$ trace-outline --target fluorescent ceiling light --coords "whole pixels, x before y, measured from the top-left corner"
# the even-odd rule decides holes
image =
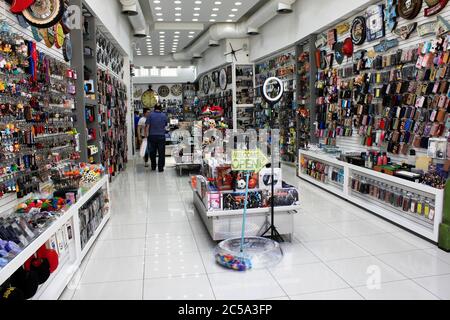
[[[232,12],[237,12],[239,10],[236,8],[231,9]]]
[[[219,11],[219,8],[213,8],[212,11]]]
[[[182,20],[178,18],[174,20],[177,22],[180,22]]]
[[[216,22],[216,20],[214,19],[210,19],[209,22]]]
[[[197,7],[194,8],[195,11],[198,11],[202,8]]]
[[[198,19],[195,18],[191,20],[194,22],[198,22]]]
[[[235,2],[235,5],[238,6],[242,5],[242,2]]]

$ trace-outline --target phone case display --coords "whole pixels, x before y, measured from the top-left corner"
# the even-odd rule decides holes
[[[310,52],[304,49],[306,45],[300,46],[297,58],[297,103],[298,107],[297,112],[297,117],[298,121],[297,126],[297,147],[304,149],[308,147],[310,140],[310,111],[312,107],[311,104],[311,86],[310,88],[311,75]]]
[[[254,79],[253,81],[254,76],[253,65],[236,65],[236,105],[253,105],[254,97],[253,98],[254,92]]]
[[[102,147],[101,154],[102,163],[106,168],[111,177],[118,175],[121,171],[125,170],[127,161],[127,132],[126,119],[128,99],[126,85],[107,71],[98,70],[97,74],[99,111],[100,111],[98,122],[99,121],[102,134],[100,138]]]
[[[108,205],[107,207],[108,199],[106,193],[102,190],[101,190],[95,194],[90,201],[83,206],[79,211],[80,230],[81,236],[81,247],[82,250],[92,237],[103,220],[108,211]]]
[[[408,189],[404,189],[397,185],[378,180],[374,180],[369,177],[354,174],[351,179],[351,191],[364,198],[368,197],[372,200],[383,206],[388,206],[391,210],[409,218],[415,219],[421,222],[432,226],[435,215],[435,205],[434,200],[421,193],[417,193]]]
[[[375,165],[372,170],[365,167],[367,162],[383,163],[386,159],[386,154],[368,154],[364,156],[356,154],[340,155],[349,161],[342,161],[331,155],[318,151],[309,151],[299,150],[299,156],[300,162],[298,170],[298,176],[322,188],[401,226],[425,237],[433,241],[437,241],[439,234],[439,225],[442,221],[444,192],[443,188],[446,180],[446,172],[438,166],[431,166],[426,173],[420,172],[406,164],[396,164],[390,162],[386,165]]]
[[[183,108],[185,121],[194,121],[196,118],[195,105],[196,89],[195,84],[191,84],[190,83],[186,84],[183,84]]]

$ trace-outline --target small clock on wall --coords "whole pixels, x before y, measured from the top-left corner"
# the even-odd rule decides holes
[[[158,88],[158,95],[163,98],[167,97],[170,93],[170,90],[168,86],[163,85]]]
[[[178,97],[179,95],[180,97],[183,92],[182,85],[180,84],[176,84],[171,87],[171,91],[172,95]]]
[[[144,107],[149,108],[153,108],[157,103],[157,99],[153,90],[151,86],[149,86],[149,89],[143,93],[141,97],[141,101]]]
[[[219,77],[220,88],[223,90],[226,90],[227,86],[227,72],[225,68],[224,68],[220,70]]]

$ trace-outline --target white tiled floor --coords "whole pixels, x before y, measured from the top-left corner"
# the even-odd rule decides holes
[[[112,217],[83,263],[77,276],[63,294],[60,299],[299,299],[303,300],[320,299],[326,300],[347,299],[450,299],[450,254],[444,252],[432,244],[328,193],[296,178],[294,168],[284,167],[285,180],[301,189],[302,211],[294,217],[295,242],[282,244],[284,255],[282,262],[274,267],[253,270],[245,273],[238,273],[216,265],[212,254],[215,244],[210,238],[200,218],[193,208],[188,176],[178,177],[175,169],[168,167],[164,175],[149,171],[139,162],[130,164],[127,172],[119,176],[112,185]]]

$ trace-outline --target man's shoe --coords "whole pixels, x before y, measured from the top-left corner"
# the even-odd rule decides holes
[[[160,169],[157,171],[161,172],[164,172],[164,169]]]
[[[147,168],[149,167],[149,164],[147,163],[145,163],[144,167]]]

